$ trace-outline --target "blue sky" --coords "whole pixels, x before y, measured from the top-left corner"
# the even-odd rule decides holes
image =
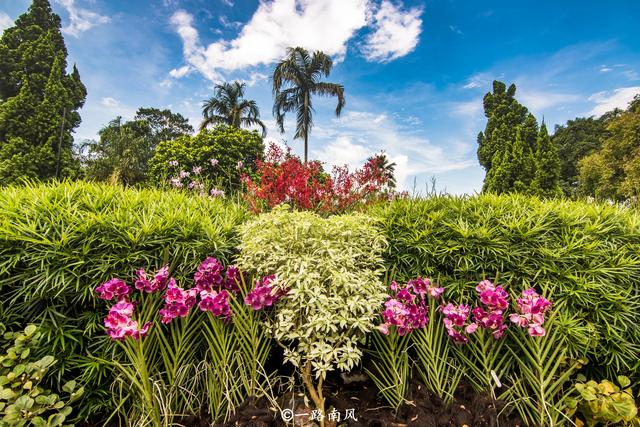
[[[89,93],[75,141],[94,138],[99,128],[117,116],[131,117],[139,106],[167,107],[188,117],[196,128],[199,121],[201,101],[210,96],[215,82],[238,79],[248,82],[247,97],[257,100],[272,141],[285,141],[301,154],[302,142],[293,139],[293,122],[285,122],[286,134],[277,133],[271,113],[272,100],[268,75],[287,46],[299,45],[331,54],[336,64],[329,80],[345,85],[347,104],[340,119],[332,115],[336,100],[316,99],[316,118],[310,141],[310,157],[334,164],[360,165],[370,155],[383,149],[396,163],[401,188],[423,191],[431,176],[436,176],[437,188],[456,194],[480,190],[484,174],[476,159],[476,135],[485,125],[481,99],[496,78],[518,86],[517,98],[541,120],[543,116],[550,128],[578,116],[599,115],[613,107],[623,107],[640,89],[640,2],[633,0],[614,2],[578,1],[328,0],[51,0],[52,6],[62,19],[70,63],[76,62]],[[0,30],[7,27],[31,2],[27,0],[0,0]]]

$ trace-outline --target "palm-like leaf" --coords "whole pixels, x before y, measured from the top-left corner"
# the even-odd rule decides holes
[[[203,102],[203,119],[200,125],[200,130],[203,130],[212,125],[224,124],[238,128],[242,126],[259,126],[262,130],[262,136],[266,137],[266,128],[264,124],[260,119],[259,109],[255,101],[244,99],[245,83],[236,82],[226,83],[216,85],[214,96]]]
[[[273,114],[280,129],[284,133],[284,120],[286,113],[296,111],[296,131],[294,138],[304,139],[305,163],[308,159],[308,139],[313,123],[313,114],[312,95],[327,96],[333,96],[338,98],[338,103],[335,112],[338,117],[345,104],[344,89],[342,85],[320,81],[321,77],[326,77],[330,74],[333,64],[331,58],[322,52],[316,51],[311,55],[305,48],[297,47],[287,49],[287,56],[276,65],[272,76],[274,100]]]

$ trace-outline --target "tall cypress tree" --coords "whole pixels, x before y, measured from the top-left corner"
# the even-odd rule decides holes
[[[34,0],[28,11],[17,19],[14,26],[5,30],[0,39],[0,180],[4,183],[15,181],[21,177],[46,179],[58,176],[72,176],[79,168],[72,155],[72,132],[81,122],[78,111],[82,106],[86,97],[86,89],[82,83],[77,69],[74,65],[71,75],[66,73],[67,52],[61,30],[60,18],[52,10],[48,0]]]
[[[478,158],[486,173],[483,191],[500,193],[513,191],[530,192],[535,172],[534,152],[536,152],[538,128],[536,119],[528,110],[515,99],[516,87],[513,83],[507,88],[503,82],[493,81],[493,91],[486,94],[483,100],[485,115],[488,119],[485,131],[478,134]]]
[[[543,120],[537,139],[536,156],[535,154],[536,166],[535,175],[533,183],[533,188],[536,193],[540,195],[553,197],[562,193],[560,185],[560,179],[561,171],[557,145],[552,143],[545,124]]]

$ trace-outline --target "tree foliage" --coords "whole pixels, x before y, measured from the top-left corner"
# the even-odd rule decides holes
[[[586,118],[579,117],[573,120],[569,120],[566,124],[561,126],[556,125],[552,141],[558,150],[561,170],[560,184],[565,194],[570,196],[577,194],[578,184],[578,162],[584,157],[599,149],[603,140],[607,134],[606,127],[607,121],[612,117],[612,113],[608,113],[599,118],[590,117]]]
[[[215,86],[215,95],[203,103],[203,120],[200,125],[200,131],[210,126],[222,124],[234,127],[239,129],[243,127],[259,126],[262,130],[262,136],[266,137],[266,128],[264,124],[260,119],[260,114],[256,101],[244,99],[245,84],[235,81],[231,83],[226,82]]]
[[[606,126],[606,135],[601,148],[579,161],[578,166],[580,186],[580,190],[583,194],[592,195],[599,198],[607,198],[615,200],[637,199],[640,192],[640,95],[638,95],[626,111],[618,114],[609,120]]]
[[[295,112],[296,116],[296,132],[293,138],[302,138],[304,142],[304,161],[308,162],[308,139],[313,123],[313,108],[312,99],[313,95],[338,97],[338,101],[335,112],[338,117],[345,104],[344,91],[343,85],[320,81],[321,77],[327,77],[331,72],[333,65],[331,58],[321,51],[317,51],[311,54],[301,47],[287,49],[287,56],[276,65],[273,74],[273,93],[275,98],[273,112],[280,130],[284,133],[284,120],[286,113]]]
[[[157,146],[163,141],[170,141],[192,132],[193,128],[189,125],[188,120],[178,113],[172,113],[169,109],[162,110],[151,108],[140,108],[132,121],[125,121],[119,116],[99,131],[99,140],[86,143],[88,154],[85,160],[87,177],[93,179],[126,185],[142,184],[147,181],[148,164]]]
[[[53,12],[47,0],[34,0],[28,11],[17,19],[14,26],[5,30],[0,39],[0,178],[3,183],[13,182],[21,178],[35,178],[72,177],[76,175],[79,167],[72,154],[72,132],[81,122],[78,111],[82,106],[86,97],[86,89],[82,83],[77,69],[74,65],[71,73],[67,74],[67,52],[60,28],[60,17]]]
[[[202,180],[209,180],[228,190],[238,187],[240,174],[238,170],[239,162],[245,167],[252,168],[256,160],[264,151],[263,139],[258,132],[235,128],[231,126],[220,125],[210,130],[204,130],[193,136],[184,136],[173,140],[161,142],[157,147],[149,165],[150,173],[150,180],[155,184],[166,183],[169,178],[174,177],[181,171],[190,173],[196,168],[202,168],[199,174]],[[177,162],[177,166],[172,166],[171,162]]]
[[[478,159],[487,172],[482,190],[499,194],[512,191],[549,196],[559,195],[559,162],[557,148],[551,143],[545,124],[539,128],[535,117],[515,99],[516,88],[513,83],[507,88],[503,82],[493,81],[493,91],[486,94],[483,100],[485,115],[488,119],[485,131],[478,134]]]

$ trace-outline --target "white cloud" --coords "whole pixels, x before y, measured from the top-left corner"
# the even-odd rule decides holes
[[[406,130],[385,113],[373,113],[361,111],[351,111],[339,118],[332,119],[330,128],[315,126],[310,144],[311,156],[334,166],[348,165],[351,170],[361,166],[368,157],[383,150],[392,162],[396,163],[396,177],[400,189],[411,190],[413,179],[418,175],[439,173],[464,169],[475,164],[475,160],[467,159],[467,153],[457,149],[452,151],[449,147],[434,146],[427,138]]]
[[[98,25],[110,22],[110,18],[86,9],[76,7],[75,0],[55,0],[66,9],[69,15],[70,24],[61,30],[66,34],[67,34],[77,37],[82,33]]]
[[[228,6],[231,7],[235,6],[234,5],[234,2],[231,0],[222,0],[222,4],[223,3]]]
[[[13,26],[13,20],[4,12],[0,11],[0,34],[6,29],[12,26]]]
[[[452,104],[451,112],[456,115],[471,119],[477,118],[481,116],[483,111],[483,103],[481,98],[460,102],[456,102]]]
[[[420,17],[422,13],[422,9],[418,7],[412,8],[407,11],[403,11],[391,2],[387,0],[383,0],[380,6],[373,15],[373,32],[369,34],[363,47],[363,53],[368,60],[377,61],[389,61],[406,55],[415,49],[418,43],[422,25],[422,21]]]
[[[242,23],[237,21],[231,21],[224,15],[220,15],[219,17],[219,21],[221,25],[222,25],[226,28],[240,28],[242,25]]]
[[[530,110],[534,112],[543,113],[545,109],[573,102],[580,100],[580,96],[566,93],[561,93],[538,90],[530,90],[522,89],[516,96],[517,99]]]
[[[412,51],[418,43],[422,22],[420,17],[422,9],[416,7],[406,10],[388,0],[376,5],[376,0],[261,0],[251,19],[245,24],[230,21],[226,16],[219,16],[220,23],[227,28],[239,28],[238,36],[230,40],[221,39],[207,45],[201,41],[192,15],[184,10],[178,10],[171,16],[170,23],[182,40],[184,57],[187,64],[211,81],[224,80],[223,74],[252,67],[270,64],[284,56],[287,47],[300,46],[312,51],[321,50],[331,56],[337,61],[341,61],[346,55],[349,41],[363,28],[369,26],[372,31],[366,38],[361,50],[367,59],[373,61],[388,61],[405,55]]]
[[[629,103],[636,95],[640,94],[640,86],[630,87],[618,88],[612,91],[603,91],[592,94],[588,99],[596,104],[588,114],[591,115],[600,116],[603,114],[616,108],[626,109]]]
[[[489,91],[491,88],[490,84],[492,80],[491,76],[487,73],[479,73],[470,77],[467,83],[461,87],[464,89],[469,89],[484,88]]]
[[[600,69],[599,71],[603,73],[605,73],[609,72],[613,70],[613,68],[606,66],[603,65]]]
[[[192,15],[181,9],[171,16],[170,22],[182,40],[185,61],[211,81],[221,80],[221,72],[238,70],[253,66],[273,63],[284,55],[287,47],[294,46],[301,46],[311,50],[320,50],[339,59],[346,54],[348,40],[361,28],[366,25],[366,14],[367,0],[276,0],[261,2],[251,19],[241,30],[237,38],[230,41],[220,40],[205,46],[201,43]]]
[[[104,97],[106,98],[102,98],[101,103],[103,106],[108,108],[113,109],[120,107],[120,103],[115,99],[111,97]]]
[[[179,68],[171,70],[169,74],[172,77],[178,79],[183,77],[190,73],[193,69],[188,65],[186,65]]]

